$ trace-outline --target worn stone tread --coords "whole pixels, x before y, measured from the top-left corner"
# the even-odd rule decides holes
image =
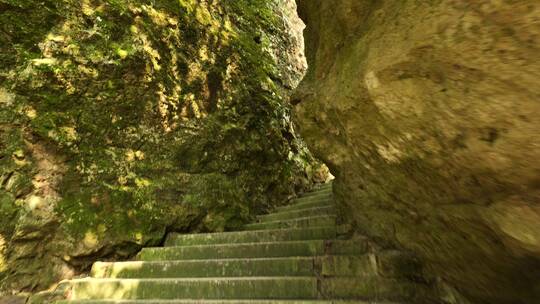
[[[295,198],[290,200],[290,204],[295,204],[311,202],[316,202],[314,201],[321,202],[326,202],[330,203],[333,202],[333,197],[330,192],[329,194],[314,195],[312,196]]]
[[[64,301],[55,302],[58,304],[404,304],[406,303],[384,302],[379,301],[375,302],[369,301],[358,301],[336,300],[241,300],[237,299],[231,300],[201,300],[188,299],[184,300],[86,300]]]
[[[333,189],[329,187],[327,187],[319,189],[304,193],[298,197],[308,197],[320,195],[325,195],[333,193]]]
[[[323,206],[321,207],[307,208],[294,210],[282,211],[272,213],[263,215],[257,217],[259,222],[266,222],[280,220],[288,220],[293,219],[304,218],[310,216],[336,215],[334,206]]]
[[[278,207],[277,206],[276,211],[280,211],[283,209],[291,208],[295,209],[299,209],[306,208],[303,206],[312,205],[329,206],[334,205],[334,198],[330,196],[315,196],[313,197],[301,198],[297,198],[290,200],[288,204],[283,206]]]
[[[330,277],[318,278],[314,276],[306,277],[262,277],[190,278],[148,279],[80,279],[72,281],[71,299],[78,300],[99,298],[104,299],[176,299],[180,298],[197,299],[284,299],[288,300],[297,299],[363,299],[367,298],[386,299],[392,301],[411,299],[420,292],[425,293],[427,287],[409,282],[382,278],[374,276],[360,277]]]
[[[314,208],[321,207],[334,206],[334,204],[332,200],[318,200],[314,201],[310,201],[292,204],[281,206],[276,208],[274,212],[283,212],[296,210],[301,209]]]
[[[403,301],[407,300],[413,303],[417,303],[416,299],[421,298],[425,300],[429,298],[430,289],[427,285],[420,284],[405,280],[401,280],[393,278],[385,278],[377,276],[351,277],[339,277],[333,277],[325,278],[319,281],[319,292],[323,298],[354,299],[384,299],[390,301]]]
[[[267,277],[272,276],[310,276],[315,275],[314,263],[315,257],[287,257],[283,258],[229,259],[195,260],[173,261],[137,261],[108,263],[104,262],[97,262],[92,266],[91,276],[95,278],[147,278],[218,277],[263,276]]]
[[[91,273],[91,277],[96,278],[172,278],[221,277],[262,276],[266,277],[277,276],[371,276],[381,275],[388,277],[397,277],[401,275],[411,275],[418,271],[413,261],[410,261],[406,255],[401,257],[395,256],[388,257],[388,253],[383,252],[377,255],[373,254],[349,255],[329,255],[306,257],[253,258],[165,261],[94,262]],[[332,252],[331,243],[327,252]],[[382,258],[384,265],[379,265]]]
[[[244,243],[232,244],[206,245],[185,246],[175,247],[165,247],[145,248],[138,254],[138,260],[146,261],[167,260],[181,260],[231,258],[261,258],[299,256],[308,256],[319,255],[323,253],[325,248],[325,244],[324,240],[310,240],[308,241],[267,242]]]
[[[367,252],[368,248],[368,244],[367,239],[357,239],[353,241],[339,240],[318,240],[298,241],[276,242],[263,242],[231,244],[209,245],[184,246],[176,247],[164,247],[144,248],[136,258],[141,261],[191,260],[223,259],[244,258],[264,258],[287,257],[300,257],[325,255],[342,255],[363,254]]]
[[[165,242],[165,246],[185,246],[194,245],[217,244],[228,244],[237,243],[260,242],[291,241],[302,240],[325,239],[330,239],[336,236],[336,226],[321,226],[323,227],[303,228],[278,229],[255,231],[242,231],[219,233],[195,234],[171,234]]]
[[[160,279],[78,279],[71,282],[72,289],[70,299],[74,300],[95,299],[129,299],[133,300],[140,299],[177,299],[181,298],[194,299],[317,299],[319,295],[317,277],[248,277],[228,278],[182,278]]]
[[[375,302],[369,301],[363,301],[331,300],[242,300],[238,299],[230,300],[204,300],[187,299],[183,300],[88,300],[60,301],[56,304],[404,304],[406,303],[384,302],[379,301]]]
[[[313,227],[335,225],[336,220],[336,216],[328,215],[324,215],[322,216],[313,216],[294,219],[288,220],[280,220],[264,222],[249,224],[244,226],[244,230],[258,230],[271,229],[288,228]]]

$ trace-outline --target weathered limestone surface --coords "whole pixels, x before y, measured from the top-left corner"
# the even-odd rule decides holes
[[[62,0],[0,0],[0,292],[36,291],[49,288],[61,279],[73,277],[86,270],[95,259],[124,259],[134,255],[142,246],[158,245],[167,231],[221,231],[239,227],[258,213],[309,187],[317,176],[324,178],[324,173],[297,136],[290,119],[290,108],[284,99],[301,78],[306,66],[302,56],[300,21],[296,15],[294,0],[221,1],[189,0]]]
[[[298,0],[300,14],[307,26],[305,37],[309,70],[293,99],[301,132],[312,150],[328,164],[336,178],[335,184],[343,216],[359,230],[420,254],[444,288],[456,290],[474,303],[536,303],[540,297],[540,134],[540,43],[540,5],[537,1],[458,0],[418,1]]]

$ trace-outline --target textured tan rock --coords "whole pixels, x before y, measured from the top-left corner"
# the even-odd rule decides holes
[[[306,41],[309,70],[291,102],[297,104],[297,120],[303,135],[314,152],[326,161],[337,179],[335,183],[343,215],[358,229],[419,253],[442,282],[453,286],[471,300],[481,303],[533,303],[540,298],[539,212],[540,130],[540,56],[538,38],[540,34],[540,6],[535,1],[455,0],[427,1],[323,1],[299,0],[300,15],[307,24]]]

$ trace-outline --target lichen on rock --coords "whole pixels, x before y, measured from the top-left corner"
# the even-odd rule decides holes
[[[219,231],[234,228],[289,196],[310,186],[316,178],[319,165],[297,136],[290,118],[290,108],[283,100],[301,77],[306,65],[294,55],[288,57],[275,54],[301,54],[299,40],[287,38],[299,34],[282,16],[295,16],[280,5],[284,1],[216,1],[166,0],[150,1],[128,0],[41,1],[40,5],[24,0],[0,0],[0,272],[1,288],[6,291],[35,291],[48,288],[61,279],[81,274],[95,259],[128,258],[145,245],[159,245],[166,231]],[[211,199],[220,194],[226,194],[219,202]]]

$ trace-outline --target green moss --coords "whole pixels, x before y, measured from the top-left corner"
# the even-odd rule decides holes
[[[0,76],[16,64],[21,64],[30,59],[39,58],[41,53],[36,44],[47,34],[47,30],[57,22],[60,18],[57,8],[57,1],[51,1],[47,0],[40,3],[39,9],[35,9],[35,1],[11,0],[0,0]]]
[[[17,206],[15,203],[15,198],[9,193],[0,190],[0,224],[2,228],[0,228],[0,234],[6,236],[12,234],[15,227],[16,222],[14,220],[17,215],[19,211]]]
[[[207,231],[222,231],[237,228],[246,223],[250,218],[249,200],[246,196],[241,183],[237,179],[231,178],[225,175],[215,174],[210,174],[200,175],[193,178],[189,189],[189,194],[185,196],[184,202],[196,208],[204,216],[201,229]]]
[[[18,182],[8,194],[23,199],[35,188],[30,181],[39,169],[33,156],[26,158],[27,165],[17,167],[10,154],[34,143],[46,146],[62,165],[61,180],[55,188],[60,199],[54,202],[54,218],[61,224],[54,231],[74,244],[54,247],[54,256],[70,256],[78,240],[87,239],[92,253],[100,246],[110,246],[107,250],[129,244],[135,246],[160,240],[166,229],[181,230],[217,231],[236,228],[290,194],[306,175],[306,164],[312,159],[294,135],[290,123],[290,110],[281,99],[284,94],[279,84],[276,66],[269,51],[268,37],[282,35],[284,30],[274,13],[274,1],[230,1],[210,6],[198,1],[157,0],[151,3],[142,0],[46,1],[38,7],[30,1],[0,1],[0,75],[16,96],[11,106],[0,108],[1,145],[0,174],[17,171]],[[35,263],[47,264],[53,254],[46,252]],[[21,280],[37,281],[26,274],[21,274]]]

